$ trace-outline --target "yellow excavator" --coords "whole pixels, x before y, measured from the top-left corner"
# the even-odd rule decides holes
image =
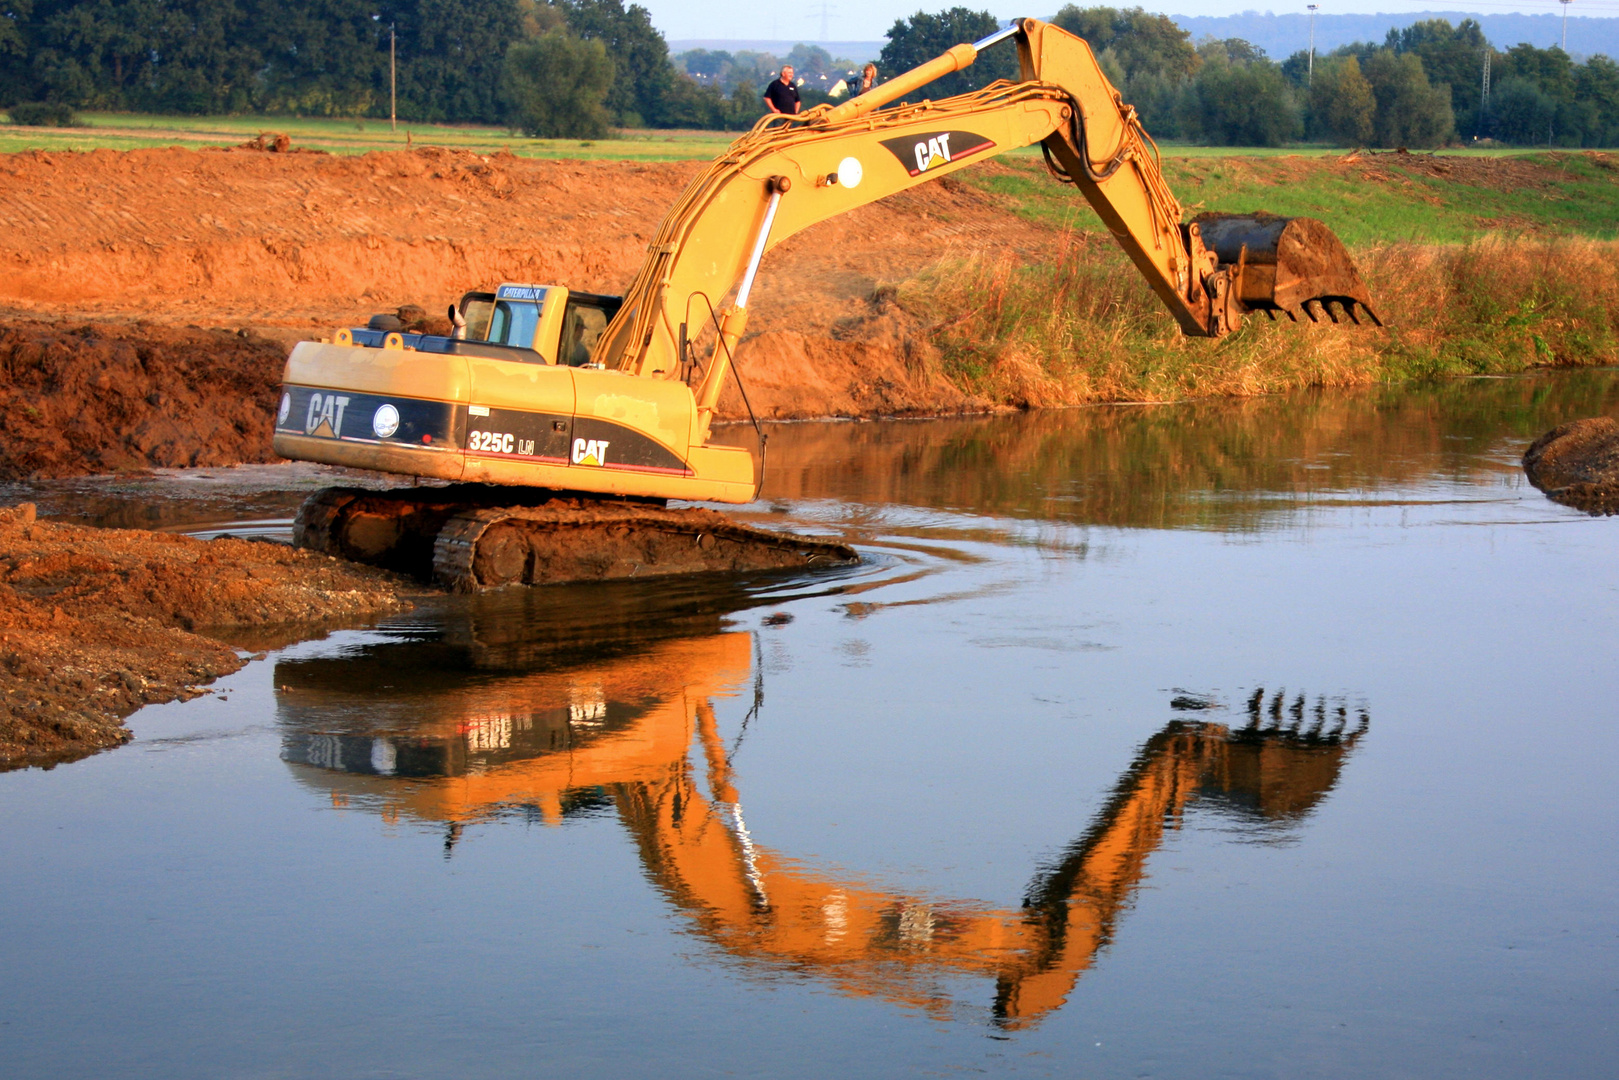
[[[483,669],[478,679],[445,680],[425,656],[401,664],[397,644],[335,660],[282,660],[275,675],[283,757],[298,779],[337,805],[445,829],[447,856],[472,825],[514,815],[553,825],[576,813],[616,813],[634,840],[649,878],[702,936],[732,957],[797,975],[810,973],[852,996],[875,996],[946,1018],[957,1013],[948,987],[963,976],[993,981],[989,1015],[1004,1028],[1026,1028],[1059,1007],[1110,941],[1147,875],[1147,860],[1195,806],[1230,815],[1246,832],[1284,836],[1332,790],[1370,719],[1346,701],[1256,690],[1239,709],[1240,726],[1174,719],[1146,740],[1087,830],[1034,876],[1017,908],[908,893],[814,867],[769,848],[749,830],[714,701],[746,694],[754,666],[752,633],[732,632],[656,642],[627,656],[559,669],[491,676],[515,659],[502,635],[509,619],[485,642],[475,621],[449,643],[437,643]]]
[[[757,498],[763,469],[750,450],[711,443],[710,428],[746,327],[750,296],[762,258],[775,245],[818,222],[1010,150],[1039,143],[1054,176],[1078,187],[1187,335],[1217,337],[1235,330],[1245,312],[1357,322],[1378,317],[1341,241],[1316,219],[1207,214],[1188,221],[1164,179],[1154,145],[1083,39],[1038,20],[1025,19],[979,42],[964,44],[843,104],[764,118],[694,179],[665,218],[628,293],[621,298],[575,292],[561,286],[511,283],[466,296],[450,311],[455,332],[444,337],[380,329],[340,330],[331,341],[299,343],[288,357],[273,446],[284,457],[462,484],[391,492],[333,489],[312,496],[294,525],[297,544],[422,574],[455,589],[717,569],[763,569],[850,561],[855,553],[840,545],[742,527],[711,511],[667,509],[666,499],[742,504]],[[1018,49],[1021,78],[955,97],[906,103],[901,100],[1008,38]]]

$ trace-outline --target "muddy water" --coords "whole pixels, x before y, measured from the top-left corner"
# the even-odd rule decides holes
[[[771,431],[768,501],[744,516],[851,539],[869,559],[830,577],[625,584],[434,601],[400,620],[274,651],[194,702],[142,710],[131,746],[58,769],[0,775],[0,1051],[7,1076],[953,1076],[1610,1076],[1619,1006],[1619,843],[1615,830],[1617,523],[1552,506],[1520,479],[1516,455],[1552,423],[1619,408],[1619,377],[1599,374],[1458,382],[1433,390],[940,422],[786,426]],[[233,470],[33,491],[56,514],[175,528],[284,530],[306,480],[273,470]]]

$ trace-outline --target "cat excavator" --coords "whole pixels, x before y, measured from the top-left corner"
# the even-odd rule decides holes
[[[1052,174],[1080,190],[1186,335],[1216,338],[1236,330],[1245,313],[1381,325],[1343,243],[1316,219],[1206,213],[1189,221],[1164,180],[1155,146],[1084,40],[1036,19],[1023,19],[977,43],[964,44],[845,103],[764,118],[691,182],[663,222],[624,298],[582,293],[557,285],[503,284],[493,292],[469,293],[450,312],[457,329],[446,337],[379,329],[339,330],[331,341],[298,343],[286,363],[273,447],[283,457],[452,483],[387,491],[335,488],[313,495],[298,514],[294,539],[298,545],[416,573],[462,592],[507,584],[654,575],[707,569],[756,570],[848,563],[856,554],[843,545],[742,526],[710,510],[667,508],[667,499],[744,504],[760,495],[764,453],[711,442],[711,425],[746,329],[750,299],[762,258],[771,248],[816,223],[1017,148],[1039,143]],[[1008,38],[1018,49],[1021,78],[941,100],[903,100]]]

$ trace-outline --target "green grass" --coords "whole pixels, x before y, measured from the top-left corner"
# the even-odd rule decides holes
[[[163,116],[92,112],[79,114],[84,127],[71,129],[0,126],[0,153],[33,150],[79,151],[165,147],[233,146],[266,131],[287,133],[295,148],[319,149],[338,154],[356,154],[379,150],[431,145],[488,153],[507,150],[521,157],[653,161],[707,159],[718,155],[737,133],[694,131],[626,130],[611,139],[591,141],[529,139],[494,126],[402,123],[393,131],[387,121],[259,116],[215,117]]]
[[[1359,169],[1306,168],[1305,153],[1204,152],[1210,148],[1167,147],[1164,153],[1164,176],[1188,213],[1265,211],[1286,216],[1309,216],[1323,219],[1351,247],[1386,242],[1461,243],[1489,233],[1536,232],[1604,239],[1619,237],[1619,173],[1582,152],[1519,151],[1514,153],[1459,151],[1446,157],[1510,156],[1547,169],[1543,186],[1522,188],[1500,183],[1484,185],[1430,174],[1379,155],[1377,163],[1390,172],[1389,180],[1366,180]],[[1023,217],[1062,228],[1098,230],[1102,224],[1074,189],[1051,180],[1037,159],[1021,154],[1002,156],[1011,171],[967,170],[961,179],[1003,199]],[[1343,151],[1319,149],[1312,156],[1341,156]]]

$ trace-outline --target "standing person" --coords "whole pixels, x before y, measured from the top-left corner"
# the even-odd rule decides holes
[[[781,70],[779,79],[772,81],[766,89],[763,96],[771,113],[794,115],[800,111],[801,99],[797,87],[793,85],[794,67],[785,64]]]
[[[859,83],[853,92],[852,96],[858,96],[872,89],[876,83],[877,69],[874,63],[868,62],[864,67]]]

